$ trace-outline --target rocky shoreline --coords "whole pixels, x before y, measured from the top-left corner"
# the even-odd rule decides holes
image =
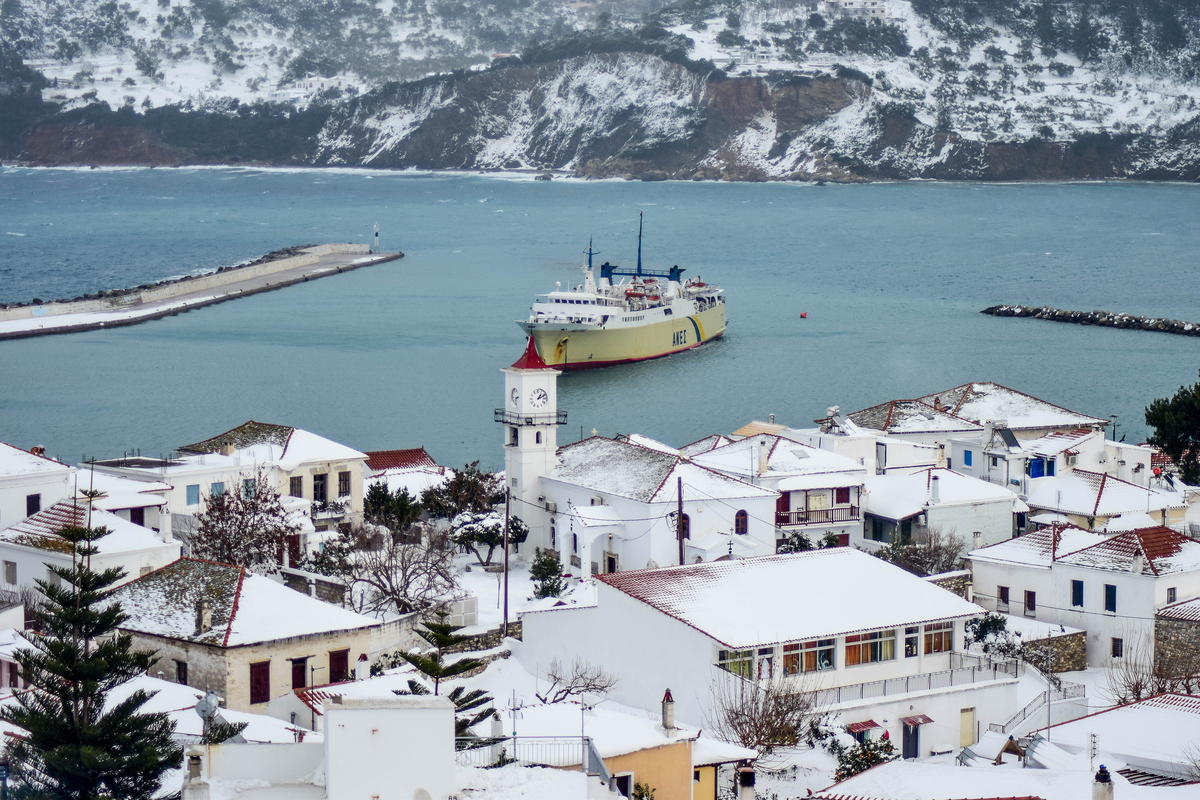
[[[1187,336],[1200,336],[1200,323],[1195,323],[1156,317],[1145,317],[1123,313],[1098,310],[1087,312],[1066,310],[1047,306],[1039,307],[1016,305],[995,305],[980,311],[986,315],[1000,317],[1022,317],[1075,324],[1159,332]]]

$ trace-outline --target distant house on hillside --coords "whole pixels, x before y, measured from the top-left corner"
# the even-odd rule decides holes
[[[657,709],[664,687],[670,687],[682,720],[697,724],[711,718],[720,704],[715,687],[736,687],[776,678],[818,691],[819,702],[862,738],[888,732],[908,759],[973,743],[990,722],[1004,722],[1017,706],[1018,665],[989,662],[961,651],[965,621],[981,614],[980,607],[888,563],[853,548],[834,548],[800,553],[600,575],[594,607],[566,606],[522,613],[524,644],[516,656],[531,671],[557,657],[565,663],[579,657],[622,677],[612,699],[651,711]]]
[[[35,447],[29,452],[0,441],[0,529],[10,526],[71,495],[74,490],[72,479],[76,470],[66,464],[45,456],[43,448]]]
[[[267,578],[234,566],[184,558],[122,587],[111,595],[129,617],[120,629],[132,635],[137,646],[157,651],[157,660],[149,673],[183,684],[217,691],[233,710],[265,712],[269,700],[315,683],[329,683],[348,679],[361,654],[371,660],[401,643],[401,621],[387,623],[308,597]]]
[[[13,598],[23,590],[36,590],[36,580],[45,580],[58,584],[61,578],[49,571],[47,564],[68,569],[72,562],[72,547],[59,533],[66,527],[82,527],[89,524],[94,528],[105,527],[110,532],[96,542],[98,553],[92,557],[92,568],[98,571],[116,567],[124,571],[126,581],[135,579],[178,559],[182,545],[168,533],[158,533],[99,508],[93,509],[90,514],[85,504],[70,500],[61,500],[48,508],[0,532],[0,559],[3,569],[1,588]]]

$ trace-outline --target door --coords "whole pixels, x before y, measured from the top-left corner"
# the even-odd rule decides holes
[[[292,689],[304,688],[306,686],[307,659],[294,659],[292,662]]]
[[[776,503],[776,514],[777,518],[776,523],[778,525],[790,523],[789,515],[790,509],[790,492],[785,491],[780,493]]]
[[[606,555],[606,573],[613,573],[617,571],[617,559],[615,555]]]
[[[145,527],[145,508],[130,508],[130,521],[134,524]]]
[[[903,726],[902,747],[902,759],[914,759],[919,758],[920,749],[919,744],[919,726],[907,724]]]
[[[338,683],[347,680],[349,659],[349,650],[331,651],[329,657],[329,667],[330,683]]]
[[[299,534],[286,535],[286,542],[288,562],[288,566],[297,567],[301,561],[301,543]]]
[[[960,746],[969,747],[975,743],[975,708],[968,708],[960,710]]]

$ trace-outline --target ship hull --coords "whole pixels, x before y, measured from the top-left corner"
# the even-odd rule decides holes
[[[641,326],[597,328],[589,326],[517,323],[532,336],[538,353],[548,366],[567,371],[597,368],[652,359],[692,349],[723,335],[726,327],[725,304],[721,303],[701,312]]]

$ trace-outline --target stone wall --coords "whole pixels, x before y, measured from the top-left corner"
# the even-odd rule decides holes
[[[212,690],[222,697],[226,696],[226,664],[223,650],[213,646],[133,633],[134,648],[156,651],[156,657],[147,674],[170,682],[177,682],[176,660],[187,664],[187,685],[202,690]]]
[[[970,570],[958,570],[951,572],[943,573],[926,577],[925,580],[951,592],[965,599],[970,600],[970,593],[972,585],[972,574]]]
[[[1075,633],[1058,636],[1049,639],[1031,640],[1024,645],[1026,659],[1035,666],[1041,668],[1046,662],[1045,648],[1049,646],[1052,651],[1050,655],[1051,667],[1055,673],[1083,670],[1087,668],[1087,634],[1084,630]]]
[[[1155,670],[1160,674],[1173,675],[1196,670],[1200,665],[1200,622],[1160,618],[1155,619]]]

